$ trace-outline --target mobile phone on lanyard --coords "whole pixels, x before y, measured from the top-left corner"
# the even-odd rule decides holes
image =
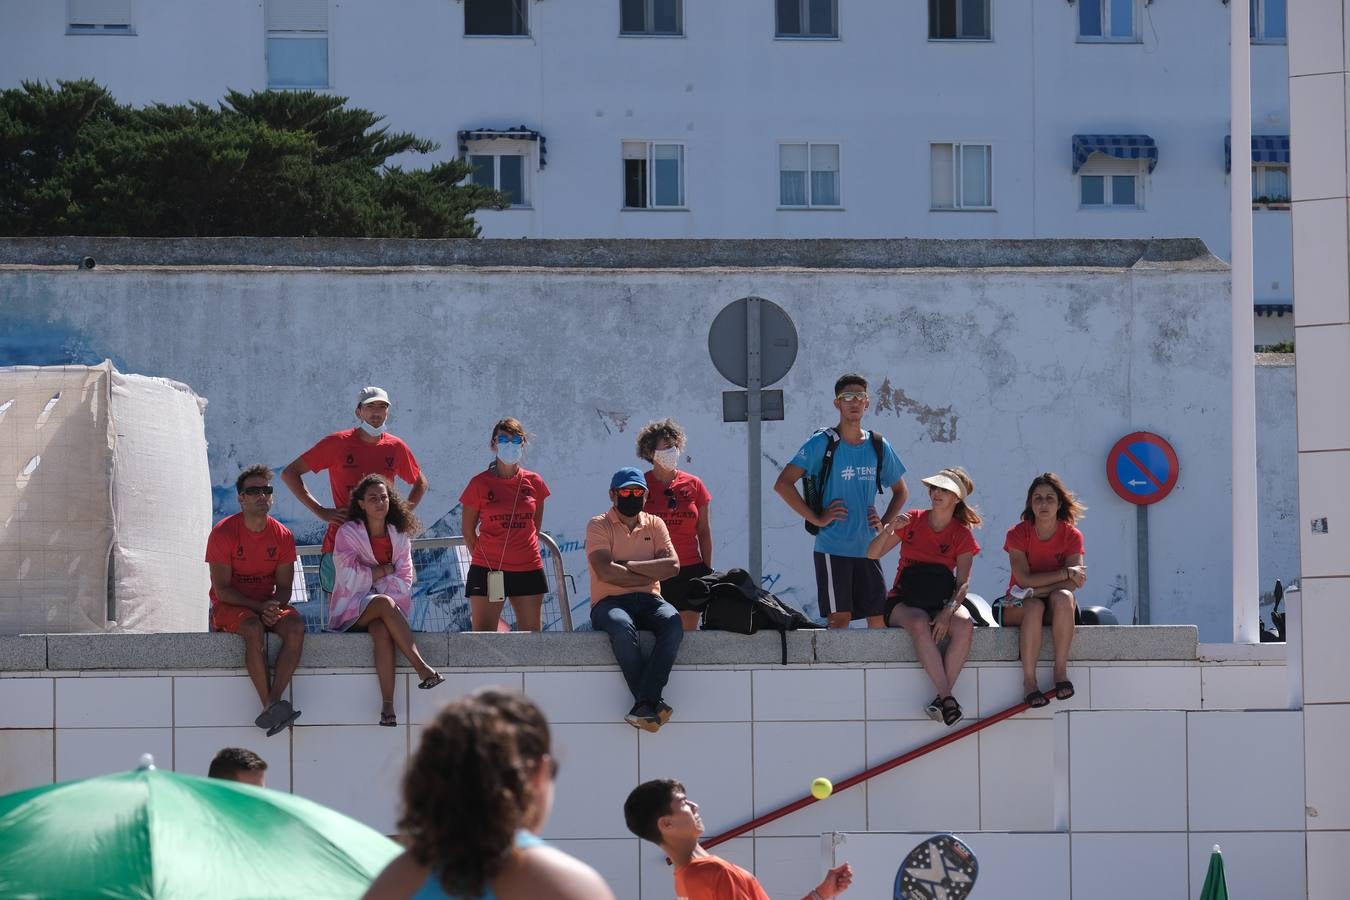
[[[504,602],[506,597],[504,581],[504,571],[495,570],[487,572],[487,597],[490,602],[497,603]]]

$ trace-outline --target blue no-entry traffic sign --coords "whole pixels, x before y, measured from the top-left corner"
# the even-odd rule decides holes
[[[1171,491],[1178,480],[1179,466],[1177,455],[1169,443],[1159,435],[1141,431],[1128,434],[1115,443],[1107,457],[1107,477],[1112,488],[1122,499],[1137,505],[1149,505],[1164,499]]]

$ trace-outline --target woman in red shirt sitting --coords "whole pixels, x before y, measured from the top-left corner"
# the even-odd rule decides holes
[[[973,482],[962,468],[952,467],[921,480],[929,488],[930,510],[911,510],[886,523],[868,546],[867,557],[878,560],[899,543],[901,550],[896,579],[887,599],[886,620],[889,625],[907,629],[919,659],[938,693],[925,710],[930,718],[952,726],[964,716],[959,703],[953,695],[954,686],[969,653],[973,635],[973,622],[962,606],[968,589],[973,558],[980,550],[971,530],[982,523],[982,516],[965,501],[973,491]],[[949,640],[945,655],[937,645],[944,640]]]
[[[1077,614],[1075,591],[1086,583],[1083,534],[1074,526],[1086,509],[1051,471],[1035,477],[1029,489],[1022,520],[1007,532],[1004,548],[1009,554],[1011,572],[1007,595],[997,603],[1003,624],[1020,627],[1020,651],[1024,680],[1025,701],[1032,707],[1044,707],[1048,702],[1036,682],[1036,664],[1040,653],[1043,622],[1048,616],[1054,651],[1054,698],[1064,700],[1074,696],[1075,689],[1067,674],[1067,662]]]
[[[698,630],[701,613],[688,608],[687,599],[689,581],[710,574],[713,553],[710,518],[710,493],[698,477],[679,469],[681,457],[686,445],[685,433],[672,418],[648,423],[637,435],[637,456],[653,465],[645,475],[648,490],[644,511],[665,521],[681,569],[677,575],[661,582],[661,597],[679,611],[685,631]]]
[[[395,678],[395,648],[402,652],[418,673],[420,689],[431,689],[445,680],[422,657],[415,643],[409,621],[415,577],[411,549],[411,538],[420,532],[422,526],[406,502],[383,476],[374,473],[363,478],[352,491],[346,522],[336,531],[334,553],[335,583],[330,599],[328,630],[337,631],[368,631],[373,642],[373,658],[382,699],[379,725],[397,726],[394,702]]]
[[[542,603],[548,590],[538,539],[549,490],[542,477],[520,465],[529,438],[520,420],[508,417],[495,423],[489,444],[496,456],[486,469],[473,477],[461,495],[463,540],[472,557],[465,584],[465,592],[470,604],[471,628],[475,631],[497,631],[504,598],[510,598],[518,632],[542,630]],[[494,571],[501,580],[500,593],[488,581]]]

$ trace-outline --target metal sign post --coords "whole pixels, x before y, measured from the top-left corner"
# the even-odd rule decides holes
[[[1137,596],[1133,624],[1147,624],[1151,621],[1149,568],[1148,507],[1166,497],[1176,485],[1179,474],[1179,463],[1175,451],[1167,441],[1158,435],[1142,431],[1129,434],[1117,441],[1107,456],[1107,477],[1112,488],[1123,500],[1136,505],[1137,555]]]
[[[795,327],[785,312],[773,302],[757,297],[746,297],[728,304],[717,315],[709,331],[709,353],[715,367],[728,380],[747,390],[723,393],[723,419],[728,422],[747,421],[748,570],[756,583],[762,583],[762,421],[783,419],[784,405],[782,391],[763,391],[764,387],[782,379],[795,360],[798,342]]]

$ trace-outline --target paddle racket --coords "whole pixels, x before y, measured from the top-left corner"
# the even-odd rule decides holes
[[[973,851],[955,835],[939,834],[924,840],[909,853],[902,862],[897,873],[894,886],[894,900],[965,900],[973,889],[978,873],[978,862]]]

